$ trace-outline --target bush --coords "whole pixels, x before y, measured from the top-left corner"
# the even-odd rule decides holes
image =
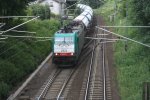
[[[50,19],[51,13],[49,12],[51,12],[48,5],[34,4],[30,6],[29,7],[27,11],[27,14],[30,16],[41,16],[39,17],[43,20],[44,19]]]
[[[5,95],[9,92],[10,88],[6,83],[2,82],[0,82],[0,92],[1,90],[0,96],[0,100],[3,100],[4,97],[5,99],[7,95]]]
[[[35,70],[35,69],[41,62],[51,51],[51,46],[50,41],[39,42],[38,43],[39,39],[23,38],[20,39],[16,38],[15,38],[9,38],[4,45],[1,45],[0,50],[0,100],[5,100],[8,95],[8,91],[9,91],[21,81],[25,79],[23,78],[26,76]],[[35,36],[48,37],[52,37],[54,33],[58,30],[59,24],[59,22],[53,19],[51,20],[37,20],[29,23],[24,26],[24,30],[25,29],[29,31],[34,31],[37,33],[35,34],[29,34]],[[21,34],[24,35],[30,35],[28,34]],[[16,34],[18,33],[14,33],[12,34]]]

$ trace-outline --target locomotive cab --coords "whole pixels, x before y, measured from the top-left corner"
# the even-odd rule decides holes
[[[54,37],[55,37],[54,40],[53,55],[53,63],[59,66],[73,66],[76,62],[76,58],[77,60],[76,56],[75,47],[76,47],[75,43],[76,45],[75,41],[76,43],[75,39],[76,41],[76,34],[74,33],[56,33]]]

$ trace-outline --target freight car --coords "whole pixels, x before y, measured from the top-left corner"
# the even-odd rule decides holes
[[[72,66],[76,64],[78,60],[80,54],[83,46],[84,44],[84,39],[86,32],[87,26],[88,28],[92,20],[93,16],[93,11],[91,7],[82,4],[78,4],[77,7],[80,8],[80,9],[82,13],[74,19],[73,20],[71,23],[66,26],[58,31],[54,34],[53,47],[53,53],[52,62],[57,65],[60,66]]]

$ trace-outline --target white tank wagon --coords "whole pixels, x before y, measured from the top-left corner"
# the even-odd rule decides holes
[[[93,17],[93,12],[92,8],[86,5],[80,4],[78,4],[77,7],[81,9],[82,13],[73,20],[76,21],[83,21],[81,22],[85,25],[86,29],[89,25]]]

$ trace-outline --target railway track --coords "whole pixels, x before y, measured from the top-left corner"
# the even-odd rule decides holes
[[[32,87],[30,90],[31,92],[26,94],[29,97],[25,99],[40,100],[48,100],[52,99],[57,100],[63,99],[62,100],[66,99],[71,100],[112,100],[111,86],[110,79],[108,62],[106,50],[107,48],[106,44],[101,44],[101,42],[106,42],[101,40],[97,41],[91,40],[86,42],[87,45],[84,46],[77,65],[74,67],[65,69],[63,68],[59,68],[50,63],[52,62],[51,61],[45,65],[46,67],[50,67],[48,75],[42,83],[42,84],[39,89],[36,89],[36,94],[31,97],[30,93],[32,93]],[[98,34],[105,34],[101,32],[103,31],[94,31]],[[35,76],[40,80],[39,75],[41,75],[41,72],[38,73],[40,74]],[[99,38],[103,35],[95,35]],[[30,88],[30,85],[26,87]],[[40,82],[42,81],[37,81]]]
[[[40,92],[39,96],[36,96],[37,100],[46,99],[57,99],[57,100],[61,98],[64,98],[62,97],[61,96],[61,95],[63,92],[70,79],[75,71],[75,69],[65,69],[61,70],[59,69],[54,73],[55,74],[50,77],[52,78],[49,78],[47,83],[44,88],[43,87],[41,94]]]
[[[103,76],[103,97],[104,99],[102,100],[112,100],[111,85],[111,81],[109,73],[109,70],[108,59],[106,58],[107,56],[106,57],[107,53],[105,52],[107,48],[106,45],[107,41],[103,40],[104,41],[101,41],[105,43],[102,43],[102,58],[103,64],[102,62]],[[103,36],[103,38],[108,38],[105,36],[107,35]],[[100,32],[103,34],[106,34],[102,32]]]
[[[62,70],[55,70],[57,69],[53,70],[51,74],[41,88],[38,92],[35,97],[35,99],[39,100],[43,98],[43,94],[44,96],[45,94],[48,90],[49,86],[51,85],[53,81],[61,71]]]
[[[89,65],[90,65],[88,70],[87,71],[88,74],[86,74],[83,84],[81,92],[82,91],[83,91],[80,96],[80,99],[78,100],[112,100],[111,86],[109,73],[109,69],[108,65],[105,51],[106,47],[105,44],[103,44],[99,43],[103,40],[98,40],[100,41],[95,42],[93,46],[93,48],[91,60]],[[97,35],[98,38],[103,38],[99,36],[101,35]],[[102,34],[102,32],[97,32],[100,33]]]
[[[82,57],[81,57],[79,62],[77,66],[75,67],[65,69],[63,68],[57,68],[57,67],[50,64],[52,68],[51,69],[50,74],[46,80],[47,81],[43,81],[43,85],[41,87],[37,92],[35,96],[33,97],[30,95],[32,91],[35,91],[31,85],[30,87],[30,83],[23,89],[25,90],[20,91],[21,92],[17,94],[19,95],[14,99],[17,100],[21,100],[30,99],[34,100],[57,99],[69,98],[68,96],[70,90],[71,92],[71,86],[76,77],[76,76],[80,74],[79,72],[80,72],[83,66],[83,62],[85,63],[88,56],[90,55],[91,51],[89,50],[83,50]],[[39,72],[35,77],[39,78],[39,73],[40,75],[44,72]],[[31,86],[31,89],[30,90],[26,90],[26,88],[30,88]],[[35,85],[37,84],[34,81]],[[7,99],[10,100],[14,100],[12,99]],[[47,68],[49,66],[48,64]],[[40,78],[38,81],[39,82]]]
[[[71,92],[71,86],[76,77],[79,73],[77,73],[81,70],[80,68],[84,67],[82,66],[83,62],[85,62],[87,58],[91,53],[91,50],[90,49],[86,50],[84,49],[81,55],[82,55],[82,56],[79,61],[76,67],[71,68],[67,69],[61,69],[59,68],[54,70],[46,81],[38,92],[36,96],[35,97],[36,100],[55,99],[59,100],[60,99],[67,99],[69,98],[68,95],[70,90]],[[87,46],[86,48],[88,48]]]

